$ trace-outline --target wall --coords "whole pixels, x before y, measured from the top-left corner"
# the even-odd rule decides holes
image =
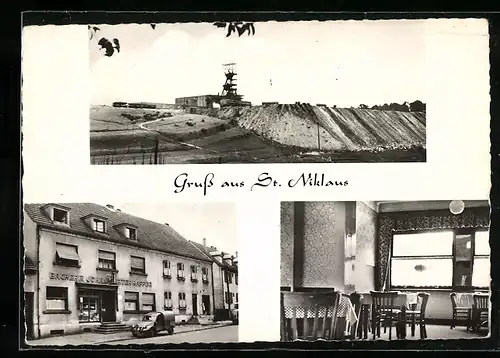
[[[345,226],[345,204],[341,202],[306,202],[297,204],[303,205],[303,216],[296,211],[291,214],[290,203],[282,204],[282,212],[283,216],[281,232],[281,240],[282,249],[281,254],[282,286],[291,286],[294,263],[298,268],[297,288],[304,287],[310,287],[344,289],[344,248]],[[303,255],[298,255],[294,258],[291,254],[291,247],[296,244],[300,245]],[[294,229],[300,225],[301,234]],[[294,242],[294,235],[300,235]],[[292,215],[293,220],[289,220]]]
[[[373,210],[369,204],[359,201],[356,204],[356,254],[354,280],[357,293],[358,292],[369,292],[370,290],[374,290],[375,271],[375,267],[377,216],[377,212]]]
[[[25,255],[29,255],[35,265],[38,263],[37,240],[36,224],[31,219],[23,209],[24,220],[23,231],[23,244],[25,252]],[[38,338],[38,329],[37,331],[38,320],[37,281],[37,274],[35,273],[24,275],[24,282],[23,286],[24,292],[33,292],[33,318],[32,316],[34,338]]]
[[[76,274],[75,275],[102,277],[110,273],[98,271],[98,249],[116,252],[116,259],[117,279],[140,281],[148,281],[152,283],[152,287],[143,287],[119,285],[117,294],[118,302],[117,321],[133,321],[141,318],[139,313],[122,313],[125,305],[123,298],[125,291],[139,292],[139,304],[143,292],[155,293],[156,309],[163,309],[165,291],[171,291],[174,311],[178,316],[177,320],[188,320],[192,314],[192,293],[198,293],[198,314],[202,312],[202,294],[213,296],[211,283],[204,284],[201,279],[201,267],[207,267],[211,278],[211,263],[170,255],[155,251],[119,245],[75,235],[46,230],[41,230],[40,255],[42,259],[40,265],[40,309],[42,313],[46,308],[45,298],[46,286],[68,287],[68,306],[71,313],[67,314],[41,314],[40,323],[41,336],[49,335],[50,330],[64,329],[65,333],[77,332],[94,324],[79,324],[78,317],[77,287],[74,281],[51,279],[49,272]],[[81,268],[64,267],[53,265],[56,248],[56,242],[78,245],[78,251],[81,261]],[[147,277],[130,274],[130,255],[145,257],[145,266]],[[179,261],[184,263],[186,281],[177,281],[176,265]],[[179,313],[178,304],[178,292],[185,292],[187,309]],[[200,266],[198,270],[198,283],[190,282],[190,267],[193,263]],[[170,260],[172,279],[163,278],[163,260]]]

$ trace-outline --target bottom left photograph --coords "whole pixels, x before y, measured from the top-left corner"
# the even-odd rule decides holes
[[[92,203],[26,203],[23,210],[24,278],[23,290],[24,304],[24,335],[28,346],[88,345],[111,344],[118,345],[143,344],[238,342],[238,259],[236,203],[116,203],[112,204]]]

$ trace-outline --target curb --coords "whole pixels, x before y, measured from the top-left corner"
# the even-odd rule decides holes
[[[203,327],[187,331],[175,333],[174,331],[174,334],[181,334],[193,332],[200,331],[228,326],[232,325],[232,323],[224,323],[226,324],[212,325],[208,325],[207,327]],[[90,343],[90,345],[105,344],[112,342],[124,341],[129,340],[133,338],[133,336],[131,337],[118,338],[101,342]]]

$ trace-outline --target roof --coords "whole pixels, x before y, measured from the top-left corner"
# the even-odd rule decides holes
[[[104,206],[92,203],[64,203],[63,205],[71,209],[69,214],[70,222],[70,228],[53,223],[42,208],[45,204],[26,204],[25,209],[28,216],[37,224],[51,229],[85,235],[112,242],[149,249],[151,249],[205,261],[211,261],[203,254],[189,243],[189,241],[169,226],[128,214],[124,212],[111,210]],[[95,215],[107,218],[107,233],[100,233],[96,232],[86,225],[83,218],[90,215]],[[124,237],[117,231],[115,227],[124,223],[133,225],[137,227],[137,242]]]
[[[189,242],[194,246],[207,257],[218,265],[230,271],[237,272],[238,270],[238,266],[234,265],[229,265],[224,262],[221,262],[217,260],[210,254],[210,250],[202,244],[190,240]]]

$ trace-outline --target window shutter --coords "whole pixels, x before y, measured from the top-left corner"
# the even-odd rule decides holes
[[[131,266],[138,269],[144,269],[144,263],[145,263],[143,258],[135,257],[132,256],[131,259]]]
[[[57,244],[56,247],[57,255],[62,259],[74,261],[79,261],[79,257],[77,251],[77,247],[72,245]]]
[[[143,305],[153,305],[154,303],[154,294],[147,293],[143,293],[142,302]]]
[[[115,259],[115,254],[111,252],[101,251],[99,251],[99,258],[102,259],[106,260],[110,260],[114,261]]]
[[[138,293],[136,292],[125,292],[125,300],[137,300],[138,298]]]

